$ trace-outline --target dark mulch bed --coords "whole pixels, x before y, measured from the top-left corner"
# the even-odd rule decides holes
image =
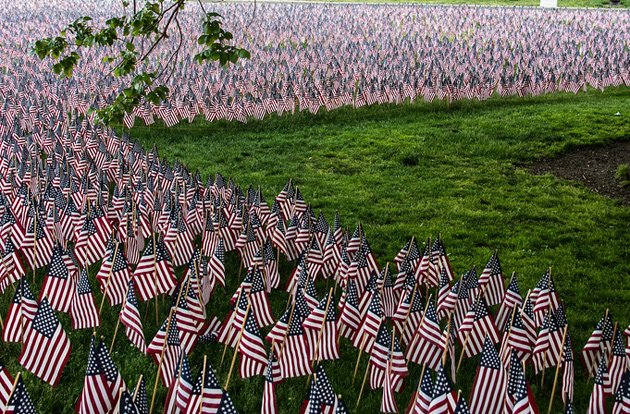
[[[619,186],[619,182],[614,178],[618,165],[630,162],[630,141],[624,141],[610,144],[577,148],[566,152],[554,158],[546,159],[541,159],[528,167],[534,174],[550,173],[565,179],[580,181],[596,193],[610,197],[621,199],[624,204],[630,204],[630,185],[623,188]]]

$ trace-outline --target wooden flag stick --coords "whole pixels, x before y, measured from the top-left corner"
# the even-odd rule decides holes
[[[564,348],[568,327],[568,323],[564,328],[562,341],[561,350],[557,363],[553,386],[547,413],[550,414],[552,409],[553,399],[554,401],[555,392],[559,374],[560,368],[562,364],[563,360]]]
[[[169,313],[169,317],[168,317],[164,340],[160,354],[159,362],[153,389],[149,414],[152,414],[156,395],[157,391],[157,386],[159,381],[161,368],[167,343],[168,341],[168,337],[171,326],[172,317],[174,312],[174,308],[172,307]]]
[[[445,366],[448,350],[448,346],[450,339],[451,327],[452,319],[451,321],[452,315],[452,311],[449,315],[446,327],[447,328],[447,332],[445,337],[445,341],[444,343],[445,345],[443,353],[441,360],[442,366]],[[425,364],[423,367],[423,373],[426,366]]]
[[[238,348],[240,344],[242,337],[245,323],[250,310],[251,302],[249,302],[245,314],[239,333],[239,336],[235,348],[228,375],[224,389],[227,391],[234,366],[237,354],[238,354]]]
[[[457,373],[458,372],[461,365],[470,336],[474,327],[471,328],[471,329],[466,335],[463,345],[462,351],[457,365],[456,372]],[[485,285],[482,290],[480,294],[478,299],[481,299],[485,293],[486,287],[489,285]]]
[[[352,383],[353,386],[354,384],[358,368],[361,357],[363,347],[364,347],[367,336],[363,332],[362,337],[361,344],[359,348],[359,351],[357,359],[355,366]]]
[[[226,343],[225,342],[224,347],[221,360],[220,362],[219,369],[220,370],[223,364],[223,363],[226,353],[228,345],[228,344],[227,340]],[[238,297],[237,298],[236,304],[236,308],[238,308],[238,304],[240,303],[240,299],[242,295],[243,291],[242,286],[241,286]],[[233,311],[236,312],[236,311],[237,310]],[[227,321],[230,322],[232,321]]]
[[[543,356],[542,373],[541,378],[541,388],[543,387],[544,383],[547,359],[548,355],[548,351],[545,351],[544,355]],[[549,304],[548,311],[548,315],[551,315],[551,304]]]
[[[358,409],[361,399],[366,381],[368,374],[370,366],[369,361],[368,363],[365,370],[361,386],[359,395],[357,401],[356,407],[355,410],[359,410]]]
[[[7,406],[17,386],[18,380],[19,380],[21,376],[21,372],[18,372],[18,373],[14,381],[12,389],[6,401],[7,401]],[[5,414],[8,411],[4,411]]]
[[[36,207],[34,205],[34,226],[33,239],[34,243],[33,258],[33,284],[35,285],[36,282],[35,277],[36,279],[36,275],[37,249],[37,224],[38,212]]]
[[[287,328],[284,333],[283,336],[282,342],[280,345],[280,351],[277,357],[278,360],[280,360],[282,354],[286,343],[286,339],[288,332],[289,327],[291,323],[295,309],[296,304],[294,300],[291,308],[288,321]]]
[[[319,361],[319,351],[324,328],[332,296],[332,288],[330,288],[325,310],[324,315],[323,321],[321,325],[316,344],[313,359],[311,362],[311,369],[314,369],[315,363]],[[311,374],[309,374],[306,384],[307,388],[310,381]]]
[[[158,308],[158,297],[157,272],[157,246],[156,241],[155,232],[152,233],[153,249],[153,256],[154,254],[153,265],[154,285],[156,294],[155,299],[155,307],[156,325],[160,324],[159,323]]]
[[[100,316],[110,284],[111,279],[115,261],[118,252],[119,244],[120,244],[117,240],[115,247],[111,264],[110,270],[109,270],[105,288],[103,294],[98,313]]]
[[[143,375],[141,374],[138,380],[138,382],[135,388],[132,400],[133,400],[135,404],[136,400],[143,377]]]
[[[332,293],[333,289],[330,288],[325,310],[324,315],[323,321],[321,325],[316,344],[314,357],[312,363],[313,368],[315,364],[319,358],[319,353],[321,342],[323,336],[323,332],[328,312],[332,297]]]
[[[202,380],[201,384],[200,397],[199,401],[200,401],[198,410],[199,414],[203,413],[203,399],[205,387],[205,380],[207,365],[207,357],[208,356],[204,355],[203,367],[202,372]]]

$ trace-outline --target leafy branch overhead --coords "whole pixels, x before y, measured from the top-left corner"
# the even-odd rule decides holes
[[[124,14],[112,17],[101,24],[95,24],[92,18],[88,16],[81,17],[68,24],[57,36],[45,38],[36,41],[33,47],[34,53],[41,59],[51,59],[55,62],[52,67],[53,72],[61,77],[70,78],[81,59],[80,49],[104,47],[109,51],[103,61],[112,67],[105,76],[113,76],[126,79],[123,88],[114,99],[105,106],[97,110],[97,118],[106,124],[121,121],[124,115],[144,101],[158,105],[169,95],[169,88],[165,85],[172,75],[183,44],[183,32],[178,18],[186,3],[193,0],[179,0],[173,3],[163,0],[147,1],[140,5],[135,0],[131,3],[123,0]],[[202,48],[194,57],[195,61],[200,64],[209,61],[217,61],[222,65],[236,63],[239,59],[251,57],[249,52],[232,44],[233,35],[222,27],[222,16],[214,12],[206,12],[204,4],[198,0],[203,16],[200,33],[197,42]],[[165,61],[158,62],[157,68],[149,67],[148,60],[159,44],[172,36],[179,40],[169,56]]]

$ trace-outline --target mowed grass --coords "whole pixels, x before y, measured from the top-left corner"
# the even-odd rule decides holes
[[[455,273],[460,274],[475,265],[480,272],[493,250],[498,250],[506,279],[512,271],[517,272],[523,296],[551,265],[559,295],[566,303],[575,352],[581,348],[607,307],[623,329],[630,323],[630,209],[618,201],[599,196],[581,185],[547,176],[532,176],[523,165],[580,145],[588,145],[630,138],[630,95],[627,88],[530,98],[492,99],[488,101],[377,106],[355,110],[347,107],[329,113],[274,116],[244,124],[226,122],[182,124],[169,130],[160,125],[134,128],[130,134],[148,149],[155,144],[163,158],[182,161],[192,170],[199,169],[204,177],[220,172],[243,186],[260,186],[269,204],[290,177],[316,212],[322,211],[331,222],[337,209],[341,214],[343,225],[352,229],[360,221],[381,266],[391,259],[412,235],[421,240],[442,233]],[[19,345],[0,343],[0,357],[14,375],[21,370],[39,411],[47,413],[69,412],[82,390],[91,331],[73,332],[68,316],[59,316],[72,341],[74,349],[59,386],[54,390],[18,366]],[[335,390],[342,395],[352,412],[378,412],[382,392],[365,389],[359,410],[354,409],[367,359],[364,354],[354,386],[351,380],[358,352],[342,339],[342,359],[325,365]],[[129,386],[135,386],[139,374],[144,374],[150,396],[156,372],[154,364],[130,345],[121,328],[112,355]],[[229,389],[237,408],[244,413],[259,413],[263,387],[262,377],[242,381],[234,371]],[[207,306],[208,314],[224,318],[228,311],[228,299],[240,283],[238,258],[233,252],[227,259],[227,288],[218,290]],[[192,374],[196,376],[205,353],[218,371],[219,380],[224,385],[233,353],[228,349],[224,363],[220,366],[223,345],[200,343],[191,355]],[[276,388],[281,413],[296,413],[306,392],[306,377],[287,380]],[[587,382],[577,362],[576,412],[585,412],[593,382]],[[547,406],[554,372],[547,372],[543,387],[529,369],[528,376],[543,411]],[[105,305],[98,334],[111,342],[119,309]],[[396,397],[400,409],[404,410],[419,379],[420,367],[410,363],[410,377],[404,390]],[[464,361],[456,382],[469,397],[477,358]],[[157,332],[154,303],[141,304],[147,342]],[[274,317],[279,317],[286,306],[287,294],[276,290],[270,296]],[[159,300],[159,323],[168,315],[169,299]],[[12,288],[0,299],[0,315],[6,315]],[[155,412],[161,412],[166,390],[159,384]],[[283,263],[280,274],[285,282],[294,264]],[[45,273],[41,269],[32,288],[37,294]],[[325,280],[316,284],[321,296],[328,289]],[[562,412],[557,391],[554,412]],[[97,264],[91,270],[93,288]],[[97,305],[102,296],[95,291]]]

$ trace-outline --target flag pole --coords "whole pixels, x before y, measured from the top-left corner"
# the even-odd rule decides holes
[[[205,354],[204,356],[202,374],[202,379],[201,383],[199,408],[198,409],[199,414],[203,414],[203,399],[205,387],[205,380],[207,365],[207,357]]]
[[[565,352],[564,348],[565,344],[568,327],[568,322],[564,329],[562,341],[561,350],[557,363],[556,369],[553,386],[547,413],[550,414],[552,409],[553,399],[554,401],[555,392],[559,374],[559,371],[563,361],[563,356]]]
[[[327,316],[329,310],[329,306],[331,301],[333,288],[330,288],[323,319],[318,336],[317,342],[316,343],[314,356],[311,362],[311,369],[313,369],[315,365],[319,358],[319,351],[321,343],[321,340],[323,336],[323,332]],[[309,374],[306,384],[307,388],[310,381],[311,375],[315,374]]]
[[[12,389],[7,399],[7,411],[4,411],[5,414],[8,410],[8,404],[11,399],[12,395],[13,395],[15,390],[17,386],[17,384],[21,376],[21,372],[18,372],[18,373],[14,381]]]
[[[312,362],[312,366],[313,368],[316,361],[317,361],[320,356],[319,353],[321,342],[321,340],[323,336],[323,332],[328,312],[332,297],[332,294],[333,288],[330,288],[325,310],[324,315],[323,321],[319,332],[318,339],[316,344],[314,358]]]
[[[231,363],[230,368],[224,389],[227,391],[231,377],[231,376],[238,351],[239,346],[242,338],[244,328],[249,312],[251,306],[251,302],[248,302],[248,306],[241,326],[238,339],[236,344],[235,349]]]
[[[152,233],[153,249],[153,257],[154,255],[153,263],[154,285],[156,294],[155,299],[155,307],[156,325],[160,324],[159,323],[158,312],[158,298],[157,275],[157,266],[156,262],[157,258],[157,246],[156,241],[155,232]]]
[[[466,335],[465,340],[463,344],[462,351],[457,365],[456,372],[458,372],[462,362],[469,339],[473,329],[472,327],[471,329]],[[485,293],[486,287],[489,285],[485,285],[482,290],[479,296],[478,300],[482,298]]]
[[[362,333],[361,344],[359,348],[359,351],[357,359],[355,366],[352,383],[353,386],[355,384],[354,383],[358,369],[359,364],[361,357],[363,348],[365,344],[367,338],[365,334],[366,333]]]
[[[135,404],[135,402],[137,397],[138,391],[139,393],[139,388],[143,378],[143,375],[141,374],[138,380],[138,382],[135,388],[132,400],[133,400]]]
[[[228,345],[228,344],[227,340],[226,343],[225,342],[224,347],[221,360],[220,362],[219,369],[220,370],[223,364],[227,349]],[[240,301],[243,291],[243,289],[241,285],[238,297],[236,303],[236,308],[238,308],[238,305]],[[249,305],[249,300],[248,303]]]
[[[286,339],[288,332],[288,330],[292,320],[296,304],[295,299],[292,304],[287,324],[287,328],[284,333],[283,337],[282,342],[280,345],[280,351],[277,357],[278,361],[280,360],[282,354],[286,343]],[[290,301],[291,297],[290,295],[289,299]]]
[[[119,313],[119,317],[117,318],[117,322],[113,336],[112,341],[109,352],[111,353],[116,339],[120,323],[120,314],[122,313],[123,307],[125,307],[126,306],[127,298],[129,291],[129,283],[125,294],[125,298],[123,304],[121,305],[121,309]]]
[[[453,312],[449,313],[449,317],[446,325],[447,331],[445,339],[445,345],[443,353],[441,360],[442,366],[445,366],[448,350],[448,344],[450,340],[451,327],[452,319],[452,313]],[[426,363],[423,367],[423,372],[426,365]]]
[[[163,360],[166,347],[168,341],[168,337],[171,326],[172,317],[174,312],[174,308],[172,307],[169,313],[169,317],[168,317],[164,340],[160,354],[159,362],[153,389],[149,414],[152,414],[159,380],[160,376],[161,367]]]
[[[101,302],[99,308],[99,313],[98,311],[99,316],[100,316],[110,284],[112,274],[117,255],[120,242],[117,241],[115,247],[111,264],[110,271],[109,269],[106,285],[103,294]]]
[[[544,383],[546,367],[548,352],[548,350],[544,352],[543,359],[542,369],[541,382],[541,388],[543,387]],[[550,302],[548,309],[548,314],[551,318],[552,314],[551,307],[551,303]]]
[[[34,209],[34,218],[33,239],[34,243],[33,254],[33,283],[35,286],[36,280],[35,281],[36,276],[36,272],[37,250],[37,224],[38,212],[34,202],[33,201]]]

